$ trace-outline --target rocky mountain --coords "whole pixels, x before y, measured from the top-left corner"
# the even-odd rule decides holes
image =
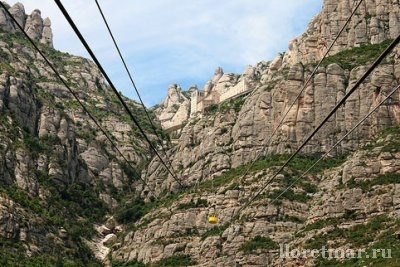
[[[276,170],[288,156],[275,155],[256,162],[245,177],[240,177],[250,165],[243,165],[214,178],[214,182],[205,181],[196,186],[160,199],[152,210],[136,223],[129,226],[130,230],[114,245],[113,261],[133,264],[128,266],[146,266],[134,264],[156,262],[154,266],[357,266],[397,266],[397,256],[400,251],[400,246],[397,236],[399,229],[400,192],[398,182],[400,178],[400,144],[397,140],[400,136],[400,128],[398,126],[382,132],[368,144],[348,155],[325,160],[277,201],[270,203],[309,166],[316,158],[309,156],[300,157],[282,174],[249,206],[242,207]],[[361,259],[354,261],[329,260],[321,258],[280,258],[280,243],[290,248],[320,249],[324,246],[342,250],[364,248],[368,253],[373,248],[391,249],[393,258],[383,261],[379,257],[368,261]],[[208,224],[207,219],[212,205],[215,205],[219,223],[215,226]],[[240,208],[244,208],[240,219],[234,217]]]
[[[162,129],[173,129],[181,126],[183,122],[187,121],[189,117],[190,109],[190,102],[187,96],[184,95],[180,86],[176,84],[169,85],[167,96],[163,103],[160,104],[155,110],[157,117],[161,123]]]
[[[0,173],[1,195],[0,199],[1,221],[0,239],[2,243],[0,265],[7,266],[16,258],[21,266],[53,266],[59,264],[63,266],[78,266],[101,265],[90,252],[91,240],[98,235],[94,229],[95,224],[102,222],[118,207],[120,199],[127,194],[137,194],[140,173],[151,156],[148,146],[136,127],[132,125],[128,115],[124,115],[123,109],[93,62],[83,58],[70,55],[53,49],[50,20],[41,18],[40,11],[34,10],[31,15],[26,15],[22,4],[16,4],[8,9],[24,27],[27,34],[37,42],[41,50],[52,63],[86,107],[110,135],[125,158],[129,160],[131,165],[127,164],[80,106],[78,102],[55,75],[40,55],[22,34],[17,29],[4,10],[0,9],[0,156]],[[133,101],[125,99],[152,140],[151,128],[141,107]],[[107,254],[109,248],[102,247],[103,253]]]
[[[303,35],[294,39],[290,42],[288,50],[283,57],[283,65],[292,65],[299,62],[305,64],[314,62],[322,57],[326,50],[337,35],[340,29],[358,3],[358,1],[345,0],[337,1],[331,0],[329,1],[324,1],[323,10],[311,20],[307,29]],[[369,0],[362,3],[356,12],[354,17],[345,30],[340,36],[332,49],[332,54],[351,48],[367,44],[375,44],[380,43],[388,39],[394,39],[400,34],[399,17],[399,2],[396,0],[379,1],[375,0]]]
[[[18,4],[8,8],[53,64],[91,113],[110,134],[129,164],[118,154],[65,87],[54,75],[40,56],[7,16],[4,10],[0,9],[0,240],[0,265],[5,266],[330,266],[397,266],[400,253],[399,233],[400,187],[400,95],[399,91],[307,175],[298,180],[306,169],[393,89],[400,81],[400,47],[393,51],[311,141],[302,152],[261,194],[256,195],[271,176],[364,72],[375,58],[400,31],[400,4],[398,0],[366,0],[307,86],[270,143],[266,145],[267,140],[311,74],[312,70],[355,6],[354,0],[324,1],[323,10],[312,19],[305,33],[291,42],[288,50],[271,61],[263,61],[253,66],[248,66],[243,74],[228,74],[219,67],[202,91],[224,94],[234,91],[244,93],[207,106],[199,113],[193,113],[192,98],[198,87],[184,91],[176,84],[169,86],[167,98],[150,115],[157,118],[161,126],[171,132],[172,147],[165,149],[184,188],[171,176],[153,155],[137,129],[130,121],[93,62],[52,49],[50,20],[42,19],[38,10],[27,16],[22,5]],[[392,258],[326,260],[320,257],[281,258],[279,254],[281,243],[294,248],[319,249],[323,246],[344,249],[391,249]],[[130,108],[155,143],[155,137],[143,111],[136,102],[126,99]],[[219,219],[216,225],[209,224],[206,217],[214,212]],[[159,135],[167,136],[160,126]],[[293,181],[295,186],[283,192]],[[139,180],[140,173],[148,188]]]
[[[20,3],[18,3],[9,8],[10,13],[15,17],[19,25],[22,26],[30,38],[41,43],[51,47],[53,46],[53,38],[51,26],[51,22],[49,18],[42,19],[41,15],[41,11],[36,9],[29,15],[25,14],[25,10],[23,5]],[[0,28],[5,31],[18,34],[19,30],[17,26],[8,16],[4,10],[0,10]]]
[[[212,84],[215,91],[222,87],[230,91],[239,83],[244,80],[253,90],[249,95],[231,99],[213,107],[208,113],[193,117],[183,128],[177,145],[172,151],[174,167],[181,172],[182,179],[191,184],[251,161],[262,151],[263,155],[279,154],[292,152],[343,96],[360,77],[375,58],[393,38],[398,36],[400,29],[400,9],[398,1],[364,1],[330,54],[306,87],[303,95],[294,105],[269,145],[263,150],[265,143],[308,79],[317,61],[321,59],[326,50],[325,46],[316,45],[315,42],[324,42],[329,45],[335,38],[341,26],[351,13],[355,1],[324,1],[323,10],[314,17],[303,35],[294,39],[289,46],[289,50],[269,62],[261,62],[254,66],[249,66],[244,73],[233,78],[233,82],[227,84],[225,77],[234,76],[217,72],[205,86]],[[304,153],[313,153],[324,152],[369,111],[371,107],[398,84],[400,72],[399,67],[399,48],[376,70],[360,88],[324,127],[304,150]],[[397,105],[387,105],[378,112],[362,127],[338,147],[334,154],[351,151],[372,138],[379,130],[398,123],[400,119]],[[177,182],[170,178],[160,180],[159,164],[156,159],[150,165],[148,178],[156,184],[164,184],[159,193],[165,188],[174,188]],[[400,99],[398,91],[392,100]],[[293,43],[298,44],[295,51]]]
[[[287,264],[328,266],[323,260],[301,259],[296,263],[279,259],[277,252],[278,244],[299,245],[304,248],[320,248],[324,243],[346,249],[351,245],[368,248],[383,243],[397,251],[399,247],[392,243],[399,228],[398,221],[396,181],[400,178],[397,137],[400,118],[400,93],[396,92],[394,96],[333,151],[323,168],[310,175],[282,197],[281,201],[273,205],[267,205],[319,154],[325,152],[394,88],[400,83],[400,51],[397,47],[348,100],[302,151],[303,157],[283,174],[249,207],[242,211],[242,220],[232,221],[237,212],[290,153],[294,151],[314,128],[356,82],[385,47],[400,34],[400,6],[398,1],[364,1],[335,46],[306,87],[302,96],[294,105],[269,145],[265,143],[311,74],[313,68],[321,58],[356,5],[356,1],[333,1],[325,0],[322,11],[313,18],[304,34],[290,42],[288,50],[269,62],[261,62],[249,68],[242,75],[231,75],[232,80],[221,79],[229,76],[218,70],[210,81],[202,88],[222,88],[229,90],[247,77],[252,77],[252,92],[211,106],[198,116],[194,116],[185,123],[175,141],[176,145],[169,151],[175,170],[188,188],[183,190],[161,167],[156,158],[148,166],[146,178],[156,189],[160,199],[154,210],[132,226],[116,244],[113,258],[125,262],[157,262],[161,264],[184,262],[201,266],[265,266],[266,261],[273,266],[291,266]],[[215,205],[221,222],[215,228],[205,219],[212,211]],[[261,152],[261,158],[244,178],[240,177]],[[384,225],[388,226],[386,231],[375,230]],[[393,261],[383,266],[397,266]]]

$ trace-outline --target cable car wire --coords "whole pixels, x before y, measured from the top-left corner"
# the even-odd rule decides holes
[[[117,51],[126,71],[129,77],[131,83],[136,93],[145,113],[149,122],[150,122],[153,132],[156,136],[158,140],[159,145],[160,145],[162,150],[165,155],[167,162],[176,176],[177,176],[175,171],[172,165],[172,163],[168,155],[163,146],[162,141],[158,134],[155,126],[148,112],[148,111],[143,102],[139,91],[137,88],[136,84],[123,56],[121,51],[118,45],[107,20],[99,3],[98,0],[95,0],[97,7],[105,25]]]
[[[296,150],[288,159],[278,170],[262,187],[253,197],[251,197],[249,201],[244,204],[246,205],[241,206],[237,212],[237,217],[241,211],[257,198],[265,189],[277,176],[293,159],[302,149],[314,136],[330,118],[339,108],[355,91],[369,75],[381,62],[397,45],[400,41],[400,34],[397,38],[392,41],[388,46],[378,57],[372,64],[364,74],[358,80],[355,84],[346,94],[335,106],[327,116],[323,120],[312,132],[300,146]]]
[[[366,120],[380,107],[387,102],[392,95],[400,88],[400,85],[399,85],[393,89],[386,97],[367,114],[354,126],[342,137],[326,152],[316,161],[300,176],[297,178],[286,188],[274,199],[269,202],[266,206],[267,207],[278,199],[291,188],[301,179],[305,177],[319,162],[329,155],[330,152],[335,148],[348,136]],[[254,216],[250,219],[252,219],[256,216]]]
[[[362,119],[347,133],[328,151],[322,156],[299,177],[283,191],[274,199],[269,202],[266,206],[267,207],[277,200],[288,190],[296,183],[308,173],[314,167],[325,157],[341,142],[349,135],[358,127],[373,113],[381,106],[390,99],[390,98],[400,87],[400,85],[399,85],[391,92],[374,108]],[[300,238],[302,236],[298,236],[293,242],[297,242]],[[297,235],[300,233],[304,231],[304,228],[296,233]],[[254,215],[248,220],[252,220],[254,219],[256,215]]]
[[[51,62],[47,58],[32,39],[28,35],[12,14],[11,14],[2,1],[0,1],[1,6],[7,14],[13,21],[14,23],[25,36],[49,66],[56,76],[73,96],[78,103],[104,135],[108,140],[113,148],[117,151],[128,165],[134,170],[136,169],[132,165],[122,153],[116,145],[112,140],[109,134],[100,124],[97,120],[86,107],[83,103],[79,98],[77,93],[75,93],[64,79],[55,68]],[[137,178],[142,181],[142,183],[154,194],[156,193],[147,185],[146,181],[142,179],[140,175],[138,175],[135,170],[136,179]]]
[[[311,80],[314,76],[316,72],[337,41],[340,36],[350,21],[363,1],[364,0],[360,0],[349,17],[348,18],[335,38],[332,42],[320,61],[318,63],[305,83],[300,91],[292,102],[288,109],[284,114],[280,120],[279,124],[276,126],[267,140],[263,146],[262,144],[262,148],[261,150],[253,161],[243,174],[241,177],[243,178],[248,174],[250,170],[254,165],[256,161],[260,158],[263,153],[265,148],[270,144],[274,135],[275,135],[279,128],[283,123],[290,111],[301,96],[304,91]]]
[[[119,93],[111,80],[99,61],[82,35],[72,19],[67,11],[64,7],[60,0],[54,0],[57,5],[64,16],[87,51],[107,81],[120,102],[123,106],[128,114],[130,118],[138,128],[140,132],[155,154],[159,159],[162,164],[173,178],[180,186],[181,188],[185,187],[179,179],[174,174],[166,164],[162,158],[137,120],[122,97]]]

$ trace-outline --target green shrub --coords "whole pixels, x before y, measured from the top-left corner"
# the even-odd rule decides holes
[[[220,175],[215,177],[211,180],[207,180],[199,184],[199,189],[212,189],[213,187],[217,188],[230,182],[234,179],[242,176],[248,171],[249,175],[253,172],[262,170],[273,167],[281,166],[285,163],[289,156],[289,155],[284,154],[282,155],[273,155],[262,158],[254,162],[238,166],[237,168],[232,168]],[[305,171],[318,159],[318,155],[304,156],[306,155],[299,155],[293,159],[288,168],[295,171]],[[347,159],[347,155],[342,155],[340,156],[327,158],[320,161],[309,173],[318,173],[326,169],[327,169],[339,166]],[[317,189],[314,185],[300,180],[299,183],[307,193],[315,193]],[[285,177],[284,183],[289,184],[296,177]]]
[[[393,41],[391,40],[387,40],[378,44],[366,44],[359,47],[354,47],[350,49],[342,51],[334,55],[326,57],[322,63],[323,67],[333,63],[338,63],[342,68],[350,70],[357,66],[364,65],[372,61],[383,52],[386,47]]]
[[[279,217],[280,221],[286,221],[284,222],[288,221],[297,223],[301,223],[303,224],[306,220],[306,219],[301,217],[295,216],[291,216],[284,214],[286,215],[283,215]]]
[[[391,153],[400,151],[400,143],[398,140],[400,136],[400,126],[398,125],[396,126],[389,127],[383,130],[379,133],[379,139],[377,138],[374,140],[363,146],[362,149],[365,150],[371,151],[373,149],[377,147],[382,147],[381,150],[383,152],[391,152]],[[386,138],[388,135],[392,135],[390,139],[389,138],[390,141]],[[377,142],[377,139],[384,140],[386,140],[382,142]]]
[[[302,188],[308,193],[314,194],[315,193],[318,191],[318,187],[314,184],[304,182],[303,184],[302,182]]]
[[[383,146],[381,151],[384,152],[388,152],[395,153],[400,151],[400,141],[396,140],[391,140],[391,142],[389,142]]]
[[[315,266],[322,267],[354,267],[352,266],[361,267],[366,266],[391,267],[395,267],[399,266],[400,262],[400,243],[397,238],[396,232],[400,230],[400,223],[398,222],[389,221],[385,220],[385,226],[379,225],[379,229],[375,231],[368,229],[364,231],[371,231],[369,234],[375,236],[374,240],[373,245],[366,247],[368,245],[364,243],[361,244],[362,248],[366,249],[364,253],[361,254],[361,258],[345,259],[342,260],[338,259],[329,259],[319,258],[314,262]],[[381,251],[376,254],[377,257],[372,257],[374,249],[385,249],[385,258],[381,256],[383,256]],[[387,249],[391,249],[391,256],[389,259]],[[380,220],[382,220],[382,218],[375,221],[376,224]],[[367,258],[366,255],[370,255]],[[362,242],[365,242],[363,239]]]
[[[47,251],[41,251],[40,254],[34,254],[28,257],[26,254],[26,249],[24,243],[17,239],[10,239],[0,238],[0,247],[2,248],[0,251],[0,266],[22,266],[26,267],[47,266],[61,266],[65,267],[72,266],[85,266],[98,267],[102,266],[101,263],[94,259],[91,254],[87,249],[80,247],[81,251],[75,254],[71,253],[71,250],[65,249],[53,243],[46,244],[53,248],[53,252]]]
[[[90,129],[77,128],[76,130],[75,128],[76,135],[80,138],[84,140],[85,140],[86,143],[89,144],[93,141],[95,140],[96,136],[96,132],[94,130]]]
[[[353,226],[354,227],[344,229],[340,228],[335,224],[338,220],[333,220],[332,222],[326,221],[318,222],[312,226],[305,227],[307,230],[312,229],[322,228],[326,225],[332,225],[335,227],[328,232],[320,235],[315,236],[311,239],[307,240],[305,246],[307,248],[315,249],[319,249],[323,246],[327,244],[328,241],[341,240],[340,242],[336,242],[335,245],[338,246],[341,244],[347,244],[351,243],[355,247],[365,246],[374,241],[377,237],[381,231],[385,229],[384,224],[389,220],[388,217],[383,215],[384,216],[377,216],[371,219],[365,224],[361,224]]]
[[[13,200],[17,203],[26,208],[36,213],[42,213],[43,209],[42,205],[38,199],[38,198],[33,197],[28,194],[23,190],[14,185],[12,186],[7,186],[3,189],[1,187],[1,191],[5,193]]]
[[[218,110],[218,104],[212,104],[209,106],[204,108],[204,114],[207,115],[211,115],[215,114]]]
[[[223,134],[224,134],[228,132],[228,129],[226,127],[222,127],[220,131],[222,135]]]
[[[389,127],[385,129],[384,129],[380,132],[380,136],[386,136],[390,134],[395,135],[400,135],[400,125],[396,125],[396,126]]]
[[[107,208],[104,204],[90,188],[75,184],[63,188],[57,187],[49,182],[45,185],[51,193],[47,202],[48,204],[43,203],[36,197],[30,196],[24,191],[14,186],[8,186],[1,190],[17,203],[47,220],[53,225],[62,226],[77,240],[81,238],[90,236],[93,232],[92,223],[100,221],[107,212]],[[40,180],[48,179],[43,173]]]
[[[173,266],[171,267],[178,266],[188,266],[198,264],[193,260],[191,259],[190,255],[180,254],[182,255],[174,255],[170,257],[162,259],[154,264],[153,266],[156,267]]]
[[[134,181],[139,179],[140,177],[140,176],[136,170],[130,165],[125,162],[121,162],[119,163],[121,167],[124,172],[128,177],[130,181]]]
[[[144,263],[137,260],[133,260],[125,263],[120,261],[113,261],[112,263],[112,267],[145,267],[149,265],[145,264]]]
[[[190,202],[186,203],[181,203],[178,205],[178,209],[186,209],[202,207],[207,207],[208,205],[208,201],[206,199],[198,198],[195,202],[192,198]]]
[[[234,97],[230,99],[219,104],[219,111],[223,113],[224,113],[228,112],[231,109],[235,110],[235,112],[239,112],[245,101],[245,96],[237,96],[239,97]]]
[[[400,174],[396,173],[388,173],[377,176],[376,178],[369,180],[362,181],[358,181],[356,182],[354,178],[350,179],[346,184],[348,188],[361,188],[364,193],[372,191],[372,188],[377,185],[379,185],[396,184],[400,182]]]
[[[172,109],[174,113],[175,112],[178,111],[179,107],[179,105],[175,103],[175,104],[172,105]]]
[[[204,109],[204,114],[207,115],[214,115],[218,112],[221,113],[225,113],[231,110],[232,109],[236,112],[240,111],[245,101],[245,96],[241,95],[243,96],[234,97],[218,104],[212,104]]]
[[[28,149],[29,149],[32,154],[37,156],[39,154],[44,153],[47,149],[47,148],[38,138],[27,133],[25,134],[24,135],[24,143]]]
[[[288,189],[282,194],[283,191],[281,190],[275,190],[271,192],[265,193],[262,196],[270,199],[273,200],[278,198],[278,196],[282,199],[286,199],[291,201],[295,201],[305,203],[311,199],[308,195],[295,193],[292,189]]]
[[[214,236],[222,234],[229,226],[229,224],[225,224],[221,226],[217,225],[209,229],[201,235],[201,239],[203,240],[208,237],[210,236]]]
[[[257,236],[252,239],[248,241],[241,245],[240,250],[243,251],[248,254],[258,249],[264,249],[271,250],[278,249],[279,245],[269,237]]]
[[[139,198],[135,198],[134,200],[127,201],[120,205],[115,213],[115,217],[118,222],[127,224],[125,223],[135,222],[142,218],[146,213],[146,206],[143,200]]]
[[[306,225],[303,231],[309,231],[317,229],[321,229],[327,226],[332,225],[337,225],[339,222],[337,218],[329,218],[325,220],[320,220],[316,221],[313,223]]]
[[[47,134],[45,135],[40,138],[43,142],[47,143],[47,145],[61,144],[61,140],[57,135],[53,135]]]

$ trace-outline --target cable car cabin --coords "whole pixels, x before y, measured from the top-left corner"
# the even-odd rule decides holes
[[[210,215],[208,217],[208,222],[211,224],[216,224],[218,221],[218,219],[216,215],[214,214]]]

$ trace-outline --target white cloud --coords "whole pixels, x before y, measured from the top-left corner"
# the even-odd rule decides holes
[[[259,61],[272,59],[277,52],[286,50],[288,42],[296,35],[301,34],[309,20],[321,8],[322,0],[254,0],[250,1],[240,0],[222,1],[200,0],[185,1],[171,0],[154,0],[150,1],[128,0],[119,1],[99,0],[101,6],[128,62],[133,71],[135,80],[147,104],[156,104],[165,96],[168,84],[174,82],[183,84],[183,88],[196,82],[200,86],[209,79],[217,66],[221,66],[227,71],[241,72],[249,64],[253,64]],[[63,3],[115,82],[126,95],[133,97],[132,90],[99,14],[94,1],[80,0],[63,1]],[[41,9],[43,17],[49,16],[52,21],[56,49],[86,56],[83,48],[53,1],[49,0],[18,0],[25,5],[26,12],[29,13],[35,8]],[[11,4],[17,1],[7,1]]]

